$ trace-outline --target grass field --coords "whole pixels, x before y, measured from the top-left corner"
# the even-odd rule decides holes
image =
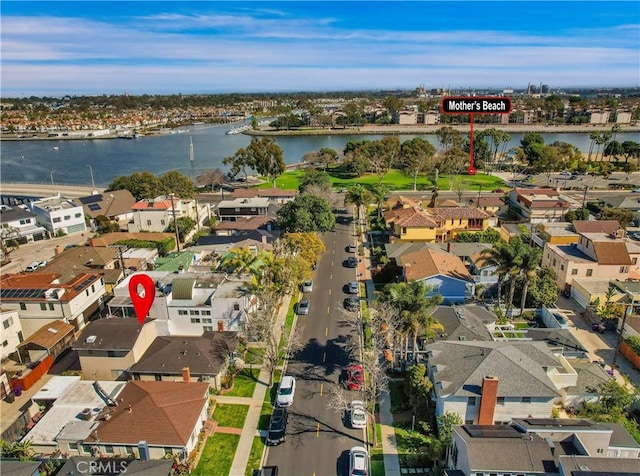
[[[265,351],[265,347],[249,347],[246,351],[245,360],[245,364],[257,365],[261,365],[263,362],[263,358]]]
[[[464,190],[478,190],[481,186],[483,190],[488,191],[505,186],[504,181],[498,177],[480,174],[473,176],[464,174],[462,180]],[[356,178],[346,178],[329,171],[330,182],[336,189],[347,188],[357,183],[369,186],[378,184],[378,177],[372,173]],[[384,178],[382,183],[393,191],[408,191],[413,190],[413,178],[405,175],[398,170],[391,170]],[[286,172],[275,181],[278,188],[290,190],[297,190],[301,179],[304,174],[304,170],[291,170]],[[425,176],[420,176],[417,181],[417,189],[423,191],[429,191],[433,188],[431,181]],[[449,190],[450,186],[449,176],[441,175],[438,180],[438,186],[440,190]],[[258,188],[271,188],[271,183],[267,181],[258,186]]]
[[[218,422],[218,426],[238,428],[242,428],[248,412],[249,406],[247,405],[222,404],[218,402],[212,418]]]
[[[245,472],[245,476],[253,476],[256,470],[260,469],[260,465],[265,446],[265,438],[258,437],[254,437],[250,454],[247,464]]]
[[[207,439],[202,455],[196,468],[191,474],[195,476],[228,476],[230,471],[238,444],[240,439],[239,435],[217,433]]]
[[[234,380],[234,385],[233,389],[225,394],[227,396],[248,397],[252,397],[258,378],[260,372],[259,368],[250,369],[246,367],[237,374]]]

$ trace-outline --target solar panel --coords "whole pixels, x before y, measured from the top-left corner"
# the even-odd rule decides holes
[[[34,298],[39,298],[44,297],[44,289],[0,289],[0,298],[5,299],[11,299]]]
[[[592,423],[587,420],[571,419],[564,419],[542,418],[529,418],[523,420],[528,424],[534,426],[551,426],[555,427],[560,426],[592,426]]]
[[[91,211],[96,211],[101,209],[101,208],[100,204],[96,203],[91,203],[93,204],[89,204],[88,207]]]
[[[102,194],[95,194],[97,195],[92,195],[87,197],[83,197],[80,199],[81,203],[86,205],[97,202],[102,201]]]
[[[519,438],[523,435],[514,428],[515,427],[504,425],[464,425],[464,428],[471,437],[488,438]]]

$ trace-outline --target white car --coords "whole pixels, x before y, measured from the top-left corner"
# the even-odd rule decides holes
[[[360,446],[355,446],[350,449],[349,456],[349,476],[370,476],[370,464],[368,451],[364,447]]]
[[[37,270],[38,269],[47,265],[47,261],[34,261],[34,262],[27,266],[25,269],[26,272],[32,272]]]
[[[280,407],[287,407],[292,405],[294,398],[296,385],[296,381],[294,377],[287,375],[282,378],[279,386],[276,399],[276,405]]]
[[[348,283],[348,290],[349,294],[358,294],[359,292],[359,286],[358,282],[352,281]]]
[[[349,404],[350,423],[352,428],[365,428],[367,423],[367,417],[364,402],[359,400],[354,400]]]
[[[309,293],[313,291],[313,280],[307,280],[303,282],[301,287],[303,293]]]

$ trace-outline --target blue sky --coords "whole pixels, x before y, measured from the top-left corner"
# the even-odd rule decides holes
[[[456,1],[442,2],[362,1],[320,2],[116,1],[2,1],[1,30],[1,95],[5,96],[105,94],[204,93],[412,89],[423,83],[426,87],[523,88],[529,83],[560,87],[583,86],[637,86],[640,82],[640,6],[635,2],[538,2]]]

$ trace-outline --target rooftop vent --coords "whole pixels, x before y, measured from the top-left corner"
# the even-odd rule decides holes
[[[85,342],[88,344],[92,344],[96,342],[97,338],[97,336],[95,335],[91,335],[87,337]]]

